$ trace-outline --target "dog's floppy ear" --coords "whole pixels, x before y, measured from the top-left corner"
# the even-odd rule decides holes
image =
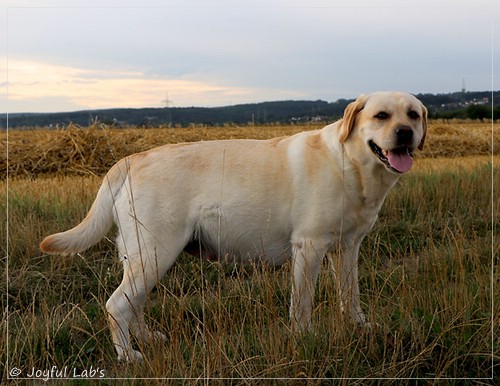
[[[422,150],[423,148],[427,132],[428,124],[428,112],[426,108],[423,104],[421,104],[422,112],[422,117],[423,135],[421,141],[418,147],[419,150]]]
[[[339,139],[340,143],[344,143],[347,139],[352,131],[354,127],[356,116],[359,112],[363,109],[366,102],[366,95],[360,95],[356,100],[348,105],[345,110],[340,129],[340,135]]]

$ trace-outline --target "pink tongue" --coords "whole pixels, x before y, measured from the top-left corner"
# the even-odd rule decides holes
[[[392,151],[388,151],[387,158],[390,164],[393,168],[399,172],[403,173],[408,171],[412,167],[413,161],[413,159],[409,154],[405,153],[404,154],[400,153],[396,153]]]

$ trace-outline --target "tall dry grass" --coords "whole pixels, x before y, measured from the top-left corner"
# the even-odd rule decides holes
[[[141,348],[145,355],[144,363],[128,364],[116,362],[108,328],[104,304],[121,280],[121,268],[116,260],[112,235],[85,253],[71,257],[48,257],[39,252],[38,243],[45,235],[74,226],[86,213],[100,184],[101,161],[88,169],[75,167],[72,175],[64,175],[62,166],[36,174],[33,167],[19,167],[9,180],[8,215],[6,209],[6,180],[0,182],[2,186],[0,233],[8,242],[8,261],[0,263],[9,271],[2,278],[2,308],[8,311],[3,315],[0,352],[4,381],[14,367],[21,370],[20,378],[26,378],[33,370],[68,369],[70,377],[101,369],[111,385],[115,378],[129,378],[127,384],[164,383],[269,384],[289,384],[284,378],[308,379],[308,384],[320,384],[333,377],[340,384],[401,384],[413,379],[432,384],[437,379],[451,378],[447,382],[461,384],[460,378],[483,378],[482,383],[488,384],[498,361],[499,338],[498,333],[499,308],[492,301],[495,280],[493,269],[498,270],[498,239],[500,201],[491,197],[492,182],[499,187],[498,160],[493,174],[489,156],[473,156],[469,150],[466,157],[445,158],[419,157],[413,171],[406,175],[388,197],[375,228],[363,243],[360,258],[360,280],[363,308],[380,327],[373,330],[359,330],[341,323],[335,278],[326,260],[320,278],[313,317],[316,325],[314,333],[298,336],[290,333],[287,313],[290,290],[289,268],[223,266],[216,262],[199,261],[183,254],[148,299],[146,314],[148,324],[168,335],[167,344],[152,343]],[[67,154],[80,147],[81,160],[95,159],[101,150],[78,146],[69,141]],[[96,130],[91,136],[103,135],[113,143],[115,135],[127,143],[126,150],[112,147],[113,152],[128,151],[127,131],[108,133]],[[44,133],[39,135],[71,136],[83,133]],[[10,133],[11,147],[15,146],[17,133]],[[430,134],[429,151],[435,139]],[[56,143],[54,136],[44,146]],[[159,140],[152,129],[152,140]],[[462,148],[476,148],[467,143]],[[34,379],[16,381],[23,384]],[[159,378],[145,381],[138,378]]]
[[[65,130],[54,130],[10,131],[8,135],[9,151],[9,173],[11,177],[18,176],[35,177],[41,174],[86,175],[102,175],[118,160],[127,155],[142,151],[165,144],[172,143],[231,138],[248,138],[263,139],[294,134],[301,131],[321,128],[313,125],[300,126],[213,127],[171,128],[149,129],[116,129],[97,126],[85,128],[71,126]],[[438,122],[431,122],[429,128],[429,138],[433,139],[428,141],[423,152],[418,153],[418,158],[459,157],[491,154],[493,144],[496,154],[500,149],[500,133],[495,130],[493,142],[491,136],[491,123],[464,122],[453,124]],[[0,155],[0,175],[5,175],[7,171],[7,133],[3,132],[0,136],[2,148]]]

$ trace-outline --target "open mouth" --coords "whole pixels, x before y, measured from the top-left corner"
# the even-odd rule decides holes
[[[385,150],[381,148],[371,140],[368,143],[372,151],[390,171],[394,171],[398,173],[404,173],[408,171],[412,167],[413,161],[412,149],[408,147],[402,147],[391,150]]]

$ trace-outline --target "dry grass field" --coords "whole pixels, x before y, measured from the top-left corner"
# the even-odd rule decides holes
[[[113,129],[97,126],[81,128],[71,126],[66,130],[28,130],[10,131],[9,136],[9,176],[39,177],[41,175],[103,175],[118,160],[128,155],[165,144],[172,143],[234,138],[247,138],[264,139],[295,134],[301,131],[316,129],[321,127],[312,125],[236,127],[194,127],[190,128],[124,129]],[[434,122],[430,125],[429,136],[432,140],[428,141],[424,150],[416,156],[420,158],[462,157],[491,154],[492,139],[491,134],[491,124],[461,121],[454,123],[446,123]],[[8,163],[3,151],[0,160],[0,172],[6,173]],[[494,144],[495,149],[500,149],[500,133],[495,131]],[[1,133],[2,145],[6,147],[6,133]]]
[[[290,289],[289,267],[228,267],[212,261],[199,261],[184,254],[152,293],[146,309],[147,322],[169,337],[165,344],[152,343],[140,349],[146,354],[143,363],[129,364],[116,362],[107,324],[104,304],[121,280],[121,268],[115,257],[113,234],[85,253],[70,257],[49,257],[39,252],[38,243],[46,235],[72,227],[82,219],[93,200],[104,173],[117,160],[126,155],[166,143],[227,138],[268,138],[316,128],[295,126],[152,129],[71,128],[63,131],[11,131],[8,135],[8,158],[6,133],[1,133],[1,209],[2,262],[2,310],[0,348],[2,381],[14,384],[36,383],[44,378],[67,378],[63,384],[91,384],[89,377],[106,379],[100,383],[115,384],[116,377],[126,384],[225,384],[244,385],[289,383],[319,385],[336,378],[338,384],[434,384],[446,378],[448,384],[493,384],[492,375],[498,375],[500,339],[498,329],[500,314],[498,288],[500,200],[491,193],[500,186],[500,162],[492,157],[492,123],[456,122],[431,122],[425,150],[418,155],[414,167],[389,194],[374,230],[363,243],[360,258],[360,284],[364,309],[379,328],[363,331],[341,323],[334,276],[325,260],[316,295],[315,332],[298,336],[290,333],[287,313]],[[500,147],[500,136],[497,129],[493,140],[496,153]]]

